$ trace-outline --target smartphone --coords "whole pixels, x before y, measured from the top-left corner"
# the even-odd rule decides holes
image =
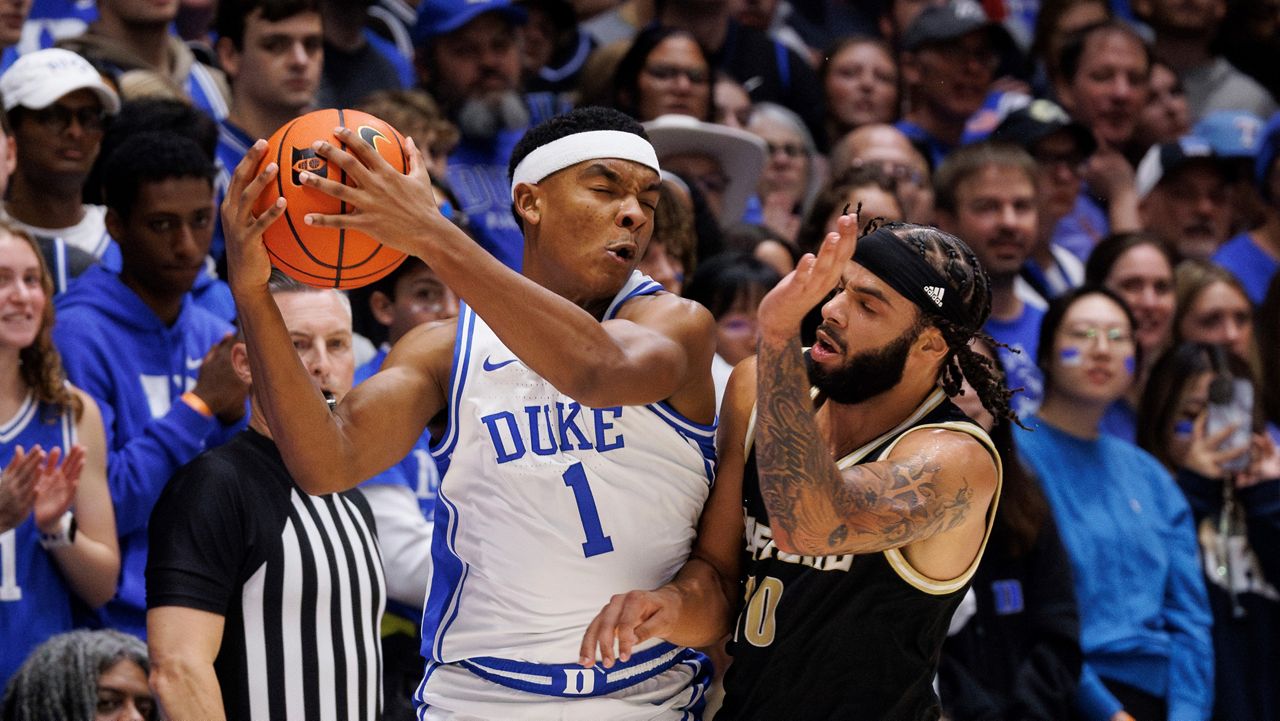
[[[1210,383],[1206,433],[1210,436],[1229,426],[1236,425],[1235,430],[1219,445],[1222,450],[1238,448],[1251,442],[1254,398],[1254,389],[1250,380],[1217,375]],[[1234,473],[1247,468],[1249,461],[1249,452],[1223,464],[1223,470]]]

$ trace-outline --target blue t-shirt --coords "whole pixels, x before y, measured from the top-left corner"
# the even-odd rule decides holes
[[[1095,245],[1109,233],[1109,223],[1106,213],[1083,189],[1078,196],[1072,209],[1058,221],[1051,238],[1051,243],[1069,251],[1083,262],[1086,262]]]
[[[1006,383],[1010,389],[1023,389],[1014,395],[1011,403],[1014,411],[1020,416],[1028,415],[1038,408],[1043,397],[1043,378],[1035,358],[1044,311],[1024,302],[1022,314],[1013,321],[1002,321],[990,318],[983,329],[996,340],[1008,346],[997,349],[997,355],[1006,374]]]
[[[1212,260],[1231,272],[1240,280],[1252,302],[1256,305],[1261,305],[1272,278],[1280,267],[1280,261],[1266,252],[1256,243],[1248,232],[1242,232],[1224,243],[1212,256]]]

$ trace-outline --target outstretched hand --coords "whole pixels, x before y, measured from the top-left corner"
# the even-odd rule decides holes
[[[50,451],[44,463],[40,466],[34,506],[35,522],[38,528],[45,533],[56,532],[58,523],[67,510],[74,504],[79,478],[84,467],[85,449],[79,445],[74,445],[64,458],[61,457],[61,449],[56,447]]]
[[[257,140],[236,168],[221,209],[222,222],[225,239],[231,289],[265,288],[270,277],[271,262],[261,239],[264,231],[283,214],[286,204],[285,198],[278,198],[274,205],[259,216],[254,215],[254,206],[263,191],[280,170],[274,161],[258,171],[258,167],[267,152],[267,141]]]
[[[39,471],[45,457],[43,450],[38,446],[33,447],[29,453],[21,446],[17,446],[10,462],[0,473],[0,534],[20,525],[32,511],[36,496],[36,487],[39,480]]]
[[[859,227],[858,214],[844,214],[837,220],[837,230],[828,234],[821,244],[817,256],[805,253],[793,271],[784,278],[762,299],[758,311],[758,322],[762,338],[775,339],[790,338],[798,334],[802,319],[837,286],[848,262],[856,249]]]
[[[336,128],[334,134],[344,144],[345,150],[327,141],[317,141],[312,148],[318,155],[343,172],[354,185],[348,185],[307,172],[299,173],[300,182],[347,204],[350,209],[346,214],[332,215],[313,213],[305,215],[304,222],[310,226],[360,230],[388,246],[412,255],[422,255],[422,240],[434,236],[437,230],[454,227],[439,211],[425,163],[412,138],[405,139],[409,171],[407,175],[398,171],[369,143],[347,128]]]

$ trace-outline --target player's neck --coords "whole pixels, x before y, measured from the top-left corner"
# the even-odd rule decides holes
[[[817,413],[819,427],[835,458],[841,458],[899,425],[912,414],[936,387],[936,382],[912,381],[904,377],[902,381],[885,393],[857,404],[844,404],[831,401],[824,403]]]

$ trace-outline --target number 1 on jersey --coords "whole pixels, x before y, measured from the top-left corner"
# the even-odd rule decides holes
[[[564,482],[573,492],[581,521],[584,529],[586,540],[582,545],[583,551],[587,558],[611,552],[614,548],[610,537],[604,535],[595,501],[585,472],[580,461],[568,468],[563,475]]]

